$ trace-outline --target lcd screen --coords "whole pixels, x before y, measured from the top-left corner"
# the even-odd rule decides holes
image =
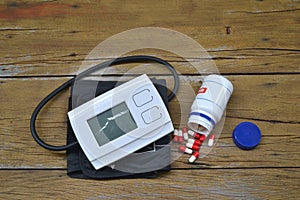
[[[107,110],[88,120],[87,121],[92,132],[99,146],[101,146],[123,135],[132,131],[137,128],[137,125],[132,116],[125,102],[123,102]]]

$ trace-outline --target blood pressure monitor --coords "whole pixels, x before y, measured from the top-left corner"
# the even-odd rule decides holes
[[[72,127],[79,143],[85,154],[96,170],[112,163],[142,148],[168,134],[174,130],[169,114],[161,97],[148,76],[144,74],[113,89],[95,98],[68,112],[68,116]]]

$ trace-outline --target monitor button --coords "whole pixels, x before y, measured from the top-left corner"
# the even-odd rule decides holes
[[[140,107],[152,101],[153,99],[153,97],[150,90],[149,89],[145,89],[143,90],[138,92],[133,95],[133,97],[132,97],[134,102],[137,107]]]
[[[146,110],[141,114],[143,119],[146,124],[149,124],[160,119],[162,116],[162,114],[159,107],[157,106],[155,106],[151,108],[147,110]]]

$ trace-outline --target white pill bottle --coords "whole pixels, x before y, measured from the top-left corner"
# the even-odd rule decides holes
[[[229,80],[222,76],[212,74],[214,75],[208,75],[204,80],[191,107],[191,112],[189,116],[188,123],[189,128],[198,133],[208,136],[211,131],[213,130],[216,125],[221,119],[226,108],[229,99],[233,91],[233,85]]]

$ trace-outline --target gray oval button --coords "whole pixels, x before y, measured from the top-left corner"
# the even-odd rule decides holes
[[[153,95],[152,97],[151,92],[149,89],[145,89],[133,95],[133,97],[132,97],[136,106],[139,107],[140,107],[152,101],[153,99]]]
[[[143,119],[146,124],[149,124],[155,121],[156,121],[162,117],[162,114],[158,106],[155,106],[151,108],[146,110],[141,114]]]

